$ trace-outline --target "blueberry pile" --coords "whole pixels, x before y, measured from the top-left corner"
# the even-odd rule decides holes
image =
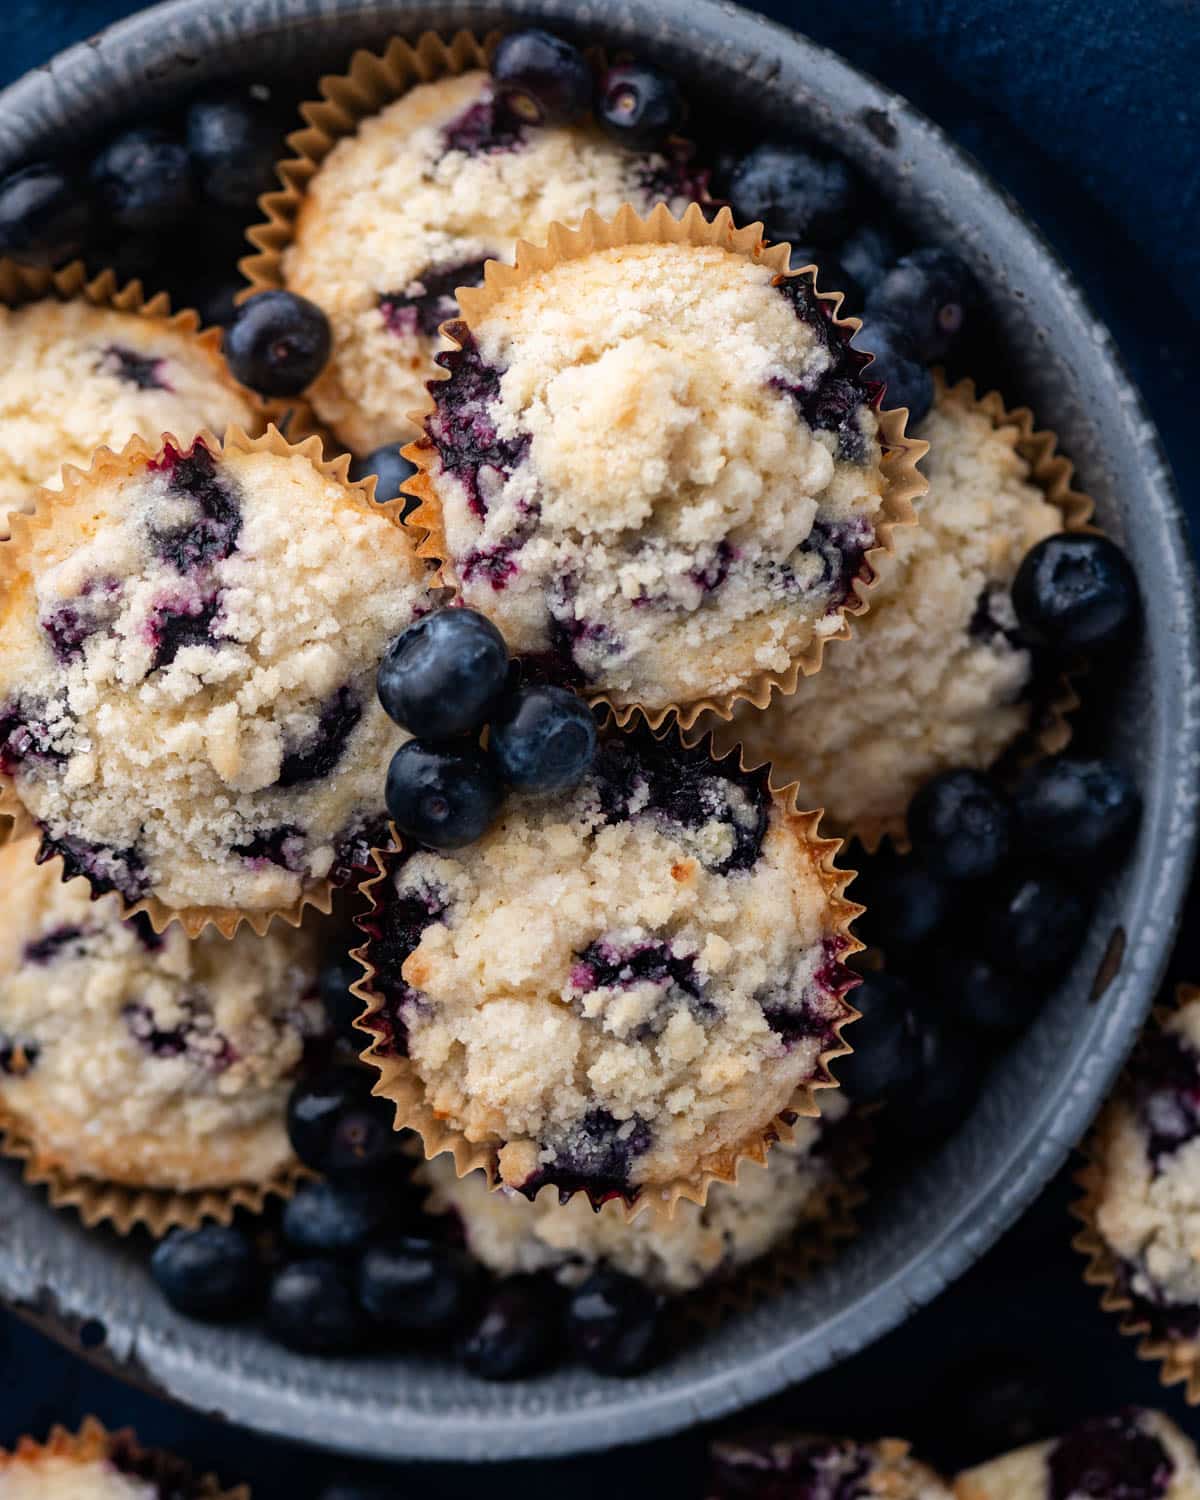
[[[501,813],[506,785],[524,792],[562,791],[580,782],[596,756],[597,734],[593,714],[575,694],[558,686],[523,682],[499,631],[484,615],[467,608],[444,608],[413,623],[391,644],[380,665],[377,678],[379,701],[392,719],[414,737],[396,751],[387,773],[387,808],[401,832],[432,849],[456,849],[478,840]],[[485,725],[489,730],[486,747],[479,743]]]

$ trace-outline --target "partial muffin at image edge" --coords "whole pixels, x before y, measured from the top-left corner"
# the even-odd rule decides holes
[[[250,1490],[245,1484],[229,1490],[213,1474],[197,1475],[187,1462],[164,1450],[143,1448],[130,1428],[109,1432],[95,1417],[87,1417],[76,1433],[56,1424],[44,1440],[22,1435],[11,1452],[0,1449],[0,1493],[8,1500],[44,1500],[51,1495],[84,1493],[98,1500],[176,1500],[250,1500]]]

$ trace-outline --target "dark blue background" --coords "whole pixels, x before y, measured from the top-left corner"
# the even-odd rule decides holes
[[[1038,220],[1110,325],[1163,433],[1194,527],[1200,519],[1200,450],[1193,433],[1199,367],[1194,299],[1200,280],[1200,2],[1191,0],[865,0],[837,6],[773,0],[757,8],[831,45],[921,106],[982,162]],[[1177,1389],[1165,1393],[1080,1282],[1081,1259],[1069,1249],[1069,1181],[1065,1172],[1003,1243],[942,1299],[867,1353],[778,1399],[759,1415],[798,1425],[913,1436],[932,1459],[953,1464],[961,1393],[973,1389],[961,1367],[1015,1355],[1029,1361],[1026,1383],[1034,1409],[1048,1426],[1131,1400],[1160,1404],[1200,1440],[1200,1415],[1188,1412]],[[0,1444],[93,1411],[110,1424],[134,1422],[145,1440],[170,1445],[228,1478],[250,1479],[259,1496],[313,1497],[327,1481],[372,1478],[396,1495],[558,1497],[568,1488],[580,1500],[620,1492],[628,1498],[696,1495],[703,1448],[700,1433],[609,1457],[484,1469],[442,1465],[383,1470],[313,1455],[193,1416],[117,1384],[0,1313]],[[12,78],[137,6],[127,0],[9,0],[0,18],[0,79]],[[1200,976],[1199,953],[1176,955],[1177,973]]]

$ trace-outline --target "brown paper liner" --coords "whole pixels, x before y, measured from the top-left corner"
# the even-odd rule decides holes
[[[1070,1206],[1071,1215],[1083,1225],[1072,1240],[1073,1247],[1087,1258],[1083,1281],[1101,1289],[1101,1306],[1105,1311],[1117,1314],[1120,1333],[1138,1339],[1137,1358],[1160,1363],[1160,1383],[1165,1387],[1183,1383],[1185,1398],[1189,1405],[1200,1405],[1200,1334],[1188,1341],[1152,1336],[1147,1320],[1134,1310],[1133,1301],[1121,1287],[1122,1265],[1097,1227],[1097,1216],[1105,1185],[1104,1164],[1108,1134],[1113,1124],[1113,1109],[1123,1078],[1079,1149],[1085,1162],[1074,1178],[1082,1196]],[[1169,1001],[1155,1006],[1148,1026],[1162,1028],[1180,1008],[1200,998],[1200,987],[1181,983]]]
[[[974,381],[967,377],[947,386],[942,369],[934,369],[935,401],[950,399],[987,415],[998,433],[1011,434],[1013,447],[1029,466],[1029,480],[1043,490],[1046,500],[1061,512],[1064,532],[1093,531],[1094,500],[1074,486],[1074,464],[1057,450],[1058,438],[1053,430],[1036,428],[1033,412],[1027,407],[1008,408],[999,392],[993,389],[980,396]],[[1063,751],[1071,740],[1070,716],[1081,704],[1073,683],[1074,672],[1059,676],[1048,698],[1037,707],[1037,716],[1002,759],[1022,767]],[[911,848],[904,814],[890,817],[859,818],[841,831],[847,839],[857,839],[868,853],[875,853],[886,837],[901,854]],[[696,732],[712,728],[718,748],[736,741],[736,724],[711,724],[705,719]]]
[[[204,352],[220,380],[243,398],[261,419],[255,423],[255,432],[263,430],[278,403],[268,403],[233,378],[222,356],[222,331],[216,327],[202,328],[198,312],[187,308],[172,313],[169,294],[160,291],[147,299],[139,279],[121,284],[112,270],[104,270],[90,278],[83,262],[78,260],[57,271],[27,266],[0,257],[0,303],[12,309],[51,297],[62,302],[82,300],[93,306],[136,315],[164,323],[172,331],[190,337],[195,346]],[[0,539],[5,535],[5,523],[0,519]]]
[[[43,1443],[29,1436],[20,1436],[13,1451],[0,1450],[0,1489],[3,1485],[4,1473],[18,1468],[35,1472],[42,1460],[55,1459],[84,1463],[110,1460],[122,1471],[157,1486],[160,1494],[173,1496],[175,1500],[250,1500],[250,1490],[245,1484],[227,1490],[213,1474],[196,1475],[188,1463],[167,1451],[142,1448],[131,1428],[111,1433],[94,1417],[86,1417],[76,1434],[56,1424]]]
[[[272,423],[262,435],[252,437],[236,425],[229,428],[223,440],[206,431],[185,443],[166,433],[155,446],[134,436],[118,454],[105,447],[97,450],[86,473],[70,465],[63,466],[61,491],[42,489],[37,492],[32,513],[12,516],[13,536],[0,546],[0,597],[21,572],[23,551],[36,532],[50,528],[54,512],[76,505],[92,484],[133,474],[169,446],[185,452],[202,442],[218,458],[226,452],[267,452],[281,456],[301,455],[323,476],[345,487],[365,514],[384,518],[402,532],[403,496],[388,502],[375,502],[375,475],[355,482],[349,479],[350,456],[344,454],[329,462],[324,458],[320,439],[314,435],[297,444],[289,442]],[[177,920],[192,939],[211,924],[227,939],[245,922],[261,937],[276,918],[297,927],[310,906],[326,916],[332,909],[333,883],[327,878],[314,883],[290,906],[254,912],[221,906],[171,908],[152,895],[131,903],[121,896],[123,918],[145,912],[155,932],[162,932],[169,923]],[[23,805],[13,777],[0,773],[0,842],[30,834],[42,835],[40,827]],[[430,572],[430,589],[439,587],[438,574]]]
[[[463,346],[462,334],[509,290],[563,261],[581,258],[595,251],[633,244],[662,243],[715,246],[772,268],[778,280],[811,275],[815,291],[817,266],[789,271],[790,247],[784,243],[768,246],[763,242],[761,223],[736,228],[729,208],[721,208],[710,221],[695,203],[677,220],[665,204],[657,204],[645,219],[626,203],[610,221],[589,210],[576,230],[558,223],[550,226],[545,247],[518,241],[514,266],[488,261],[482,287],[457,289],[462,317],[442,324],[441,333],[456,349]],[[606,706],[622,728],[641,717],[655,731],[670,719],[689,729],[706,712],[728,721],[735,703],[745,700],[762,709],[775,692],[792,693],[800,676],[819,671],[826,641],[851,637],[849,619],[866,613],[879,559],[893,548],[893,528],[917,522],[912,500],[924,493],[928,485],[916,466],[929,445],[905,434],[906,408],[878,412],[884,483],[878,545],[866,552],[864,568],[853,582],[853,603],[842,606],[840,629],[828,635],[814,636],[784,671],[752,673],[741,686],[721,696],[659,706],[619,699],[600,691],[587,694],[592,703]],[[457,586],[432,472],[437,460],[437,448],[426,435],[401,449],[418,470],[403,486],[420,503],[410,522],[427,533],[421,554],[439,562],[447,585]],[[846,341],[861,327],[861,319],[839,317],[842,293],[816,291],[829,310],[832,323]],[[422,426],[429,411],[412,414]]]
[[[453,1155],[457,1177],[482,1169],[493,1191],[499,1183],[498,1162],[500,1143],[472,1143],[441,1119],[425,1100],[423,1086],[409,1059],[380,1050],[387,1036],[371,1019],[382,1011],[385,997],[372,986],[377,970],[369,960],[370,942],[351,951],[365,973],[350,989],[365,1005],[354,1025],[372,1040],[361,1056],[379,1072],[372,1092],[394,1104],[396,1129],[410,1129],[420,1137],[426,1160],[446,1151]],[[792,1122],[799,1116],[818,1117],[816,1090],[838,1086],[827,1064],[853,1050],[843,1037],[843,1029],[860,1015],[845,999],[849,1014],[833,1028],[838,1042],[818,1057],[815,1076],[796,1090],[787,1107],[765,1125],[760,1135],[736,1149],[727,1148],[706,1158],[693,1177],[638,1190],[624,1208],[629,1221],[653,1205],[653,1210],[671,1219],[680,1200],[704,1204],[712,1182],[734,1183],[741,1160],[765,1164],[771,1144],[793,1139]],[[817,830],[823,813],[797,811],[794,787],[772,791],[773,798],[797,839],[813,851],[815,866],[828,895],[833,931],[846,942],[838,958],[843,963],[865,946],[849,929],[864,908],[843,894],[856,875],[834,864],[843,841],[821,836]],[[378,872],[359,886],[369,905],[357,921],[368,935],[372,917],[380,908],[375,889],[389,876],[393,862],[384,852],[371,851]],[[726,759],[728,754],[713,757],[716,762]]]

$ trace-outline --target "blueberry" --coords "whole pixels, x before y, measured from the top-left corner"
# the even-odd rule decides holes
[[[401,832],[434,849],[456,849],[477,841],[493,823],[503,803],[503,788],[493,759],[471,743],[451,748],[410,740],[396,751],[389,766],[386,788],[387,807]]]
[[[1060,861],[1091,860],[1115,848],[1131,834],[1140,816],[1140,795],[1128,772],[1110,761],[1062,756],[1041,762],[1027,770],[1015,788],[1013,799],[1022,849],[1032,855]]]
[[[876,319],[869,322],[853,339],[853,346],[874,357],[862,373],[867,382],[881,382],[886,386],[881,405],[886,409],[905,407],[908,411],[907,430],[912,431],[928,414],[934,402],[934,386],[932,374],[914,353],[905,333],[888,321]]]
[[[899,247],[890,231],[880,224],[861,223],[842,242],[837,251],[837,259],[865,294],[879,283],[898,257]]]
[[[499,95],[513,115],[528,123],[546,125],[562,125],[574,122],[587,113],[591,105],[592,83],[590,68],[583,54],[568,42],[540,29],[532,28],[511,33],[500,40],[492,59],[491,70]]]
[[[938,952],[933,963],[935,986],[944,1016],[949,1020],[984,1034],[1009,1035],[1022,1031],[1036,1016],[1045,998],[1042,989],[1032,980],[1001,972],[987,959],[964,948],[955,947]]]
[[[303,1183],[284,1207],[282,1222],[283,1235],[291,1247],[302,1252],[342,1256],[362,1249],[370,1237],[389,1220],[393,1206],[393,1185],[360,1186],[328,1181]]]
[[[611,1375],[633,1375],[649,1367],[658,1352],[662,1299],[647,1285],[611,1268],[600,1268],[570,1294],[566,1328],[573,1353],[596,1372]]]
[[[240,1229],[208,1223],[195,1230],[174,1229],[156,1246],[151,1259],[151,1276],[171,1306],[188,1317],[213,1322],[231,1321],[249,1313],[260,1293],[260,1271],[252,1243]]]
[[[966,1031],[924,1016],[918,1025],[919,1065],[916,1080],[895,1102],[896,1107],[889,1112],[888,1128],[907,1140],[924,1144],[945,1139],[960,1125],[977,1099],[983,1072],[983,1058],[978,1044]]]
[[[1144,1429],[1137,1409],[1130,1408],[1106,1417],[1090,1419],[1055,1441],[1046,1456],[1047,1491],[1052,1500],[1068,1500],[1077,1496],[1111,1497],[1115,1500],[1163,1500],[1175,1488],[1176,1461],[1157,1435]]]
[[[935,934],[949,913],[950,895],[945,885],[917,858],[878,859],[864,873],[861,890],[855,890],[855,898],[867,906],[867,911],[858,923],[859,936],[889,952],[917,949]]]
[[[393,1166],[400,1137],[393,1127],[393,1105],[370,1094],[371,1074],[360,1068],[334,1066],[313,1077],[300,1080],[293,1088],[288,1102],[287,1123],[291,1144],[300,1160],[318,1172],[349,1181],[369,1181]]]
[[[467,1253],[420,1236],[401,1236],[389,1243],[371,1246],[362,1257],[358,1277],[358,1301],[376,1323],[388,1328],[430,1334],[452,1332],[470,1319],[478,1300],[482,1272]]]
[[[508,679],[509,655],[502,634],[484,615],[467,608],[446,608],[415,621],[389,645],[377,673],[377,689],[382,707],[397,724],[424,740],[436,742],[477,734],[498,702]]]
[[[499,1381],[526,1377],[537,1373],[554,1362],[560,1340],[560,1325],[557,1287],[531,1276],[513,1276],[498,1283],[487,1297],[481,1317],[463,1342],[461,1353],[465,1366],[481,1378]]]
[[[851,168],[837,156],[811,148],[779,142],[766,142],[755,147],[740,161],[730,176],[729,195],[739,224],[762,220],[768,239],[776,241],[823,243],[840,239],[849,224],[857,194],[857,184]]]
[[[986,954],[999,969],[1025,977],[1050,979],[1058,976],[1070,965],[1085,938],[1090,908],[1081,893],[1054,874],[1033,872],[1011,875],[989,894],[981,914],[981,941]]]
[[[350,985],[361,979],[364,973],[362,966],[345,952],[335,952],[323,962],[318,978],[318,991],[330,1023],[336,1034],[361,1049],[365,1044],[365,1037],[354,1025],[354,1021],[363,1011],[363,1002],[350,992]]]
[[[1061,533],[1042,539],[1023,559],[1013,584],[1012,600],[1022,630],[1032,644],[1066,652],[1103,650],[1123,638],[1136,622],[1139,605],[1137,580],[1125,553],[1105,536]]]
[[[858,1103],[867,1103],[901,1093],[910,1088],[918,1072],[920,1059],[913,993],[905,981],[889,974],[871,973],[847,997],[863,1017],[847,1028],[847,1040],[854,1049],[851,1055],[835,1060],[832,1069],[848,1096]]]
[[[962,331],[967,316],[979,299],[973,274],[961,257],[937,247],[926,247],[901,258],[872,288],[865,303],[868,320],[885,320],[903,330],[917,359],[927,361],[943,358]]]
[[[361,480],[371,475],[376,476],[375,500],[380,504],[400,498],[402,485],[417,472],[416,466],[400,454],[400,444],[385,444],[366,455],[365,459],[356,459],[351,464],[350,477],[355,480]],[[418,501],[413,497],[405,496],[404,518],[416,508]]]
[[[364,1340],[365,1323],[354,1296],[352,1276],[347,1269],[332,1259],[308,1258],[285,1265],[272,1277],[267,1297],[266,1320],[270,1332],[287,1347],[305,1353],[320,1354],[353,1352]]]
[[[93,159],[90,178],[98,201],[111,223],[121,230],[136,233],[157,232],[175,228],[192,213],[194,206],[194,187],[190,160],[183,142],[170,133],[154,127],[136,127],[113,138]]]
[[[678,86],[672,77],[651,65],[634,62],[614,65],[601,78],[596,92],[595,111],[597,122],[613,139],[637,149],[650,149],[661,144],[680,127],[684,113],[684,101]]]
[[[504,779],[519,790],[547,792],[575,787],[587,772],[594,759],[598,742],[595,720],[587,704],[567,689],[550,685],[535,685],[519,689],[503,704],[491,730],[491,746]]]
[[[197,99],[187,109],[185,130],[187,146],[200,187],[207,198],[218,206],[246,213],[254,208],[261,194],[276,186],[273,165],[279,152],[280,138],[272,110],[245,91],[231,91]]]
[[[87,241],[91,217],[91,203],[87,191],[73,176],[52,163],[39,161],[4,177],[0,182],[0,255],[9,256],[20,262],[41,267],[55,267],[81,253]]]
[[[285,290],[266,290],[251,297],[238,307],[224,340],[225,358],[237,381],[270,398],[297,395],[319,375],[329,357],[332,340],[330,326],[324,312],[310,300]]]
[[[945,772],[931,779],[917,792],[908,811],[908,829],[914,847],[934,874],[950,882],[984,879],[996,873],[1008,857],[1012,840],[1012,809],[1000,788],[983,772],[964,768]]]

